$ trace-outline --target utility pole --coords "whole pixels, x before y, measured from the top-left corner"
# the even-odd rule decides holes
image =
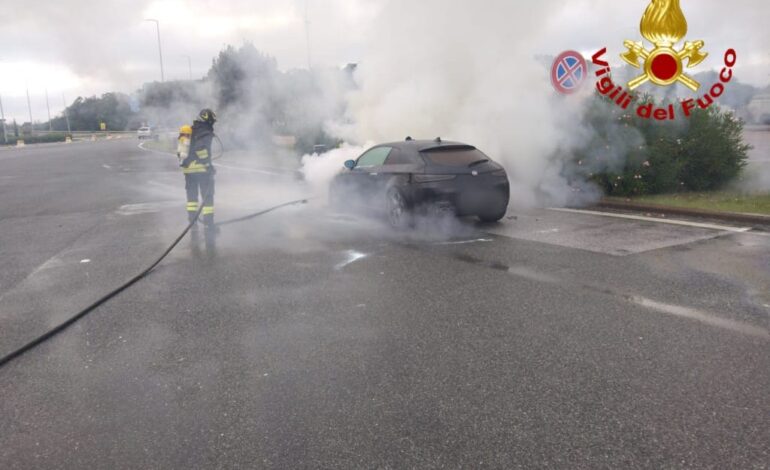
[[[1,95],[0,98],[0,120],[2,123],[3,144],[7,144],[6,122],[5,121],[4,113]]]
[[[181,56],[187,58],[188,64],[189,80],[192,81],[192,74],[191,61],[191,57],[188,55],[183,55]]]
[[[52,125],[50,111],[49,97],[48,92],[46,87],[45,91],[47,110],[48,121],[49,127],[49,132],[52,131]]]
[[[308,70],[311,70],[312,67],[311,62],[311,58],[310,35],[310,26],[308,6],[308,0],[305,0],[305,19],[304,24],[305,22],[306,44],[307,54]]]
[[[32,113],[31,109],[31,105],[28,86],[27,85],[26,92],[28,108],[30,123],[30,131],[31,135],[34,134],[33,123]]]
[[[0,119],[2,122],[3,144],[7,144],[6,122],[5,121],[4,113],[1,95],[0,98]]]
[[[71,134],[71,130],[70,123],[68,116],[66,100],[64,93],[62,93],[62,97],[64,108],[64,114],[66,122],[68,135],[69,134]]]
[[[156,23],[157,37],[159,54],[160,62],[161,77],[161,81],[164,82],[164,73],[163,64],[162,51],[160,33],[159,24],[159,20],[155,19],[145,19],[145,21],[150,21]]]

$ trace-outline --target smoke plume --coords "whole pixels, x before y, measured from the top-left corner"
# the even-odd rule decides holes
[[[332,122],[327,129],[346,140],[355,143],[402,140],[407,135],[417,138],[442,138],[472,143],[507,168],[512,185],[512,205],[565,204],[575,196],[563,172],[563,163],[569,156],[569,150],[586,137],[573,118],[579,113],[581,97],[557,97],[548,80],[548,68],[535,58],[541,50],[553,4],[512,2],[504,0],[486,1],[483,6],[465,1],[430,0],[418,2],[392,0],[385,5],[369,34],[364,58],[355,75],[359,88],[348,96],[348,118],[341,124]]]

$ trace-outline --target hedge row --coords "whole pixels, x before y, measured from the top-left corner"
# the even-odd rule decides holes
[[[12,135],[8,135],[6,145],[16,145],[17,140],[23,140],[25,144],[52,143],[65,141],[68,134],[64,133],[54,133],[50,134],[46,134],[31,136],[22,136],[16,137]],[[0,135],[0,145],[3,145],[2,139],[2,135]]]
[[[712,106],[706,110],[696,109],[690,118],[673,121],[659,121],[640,118],[598,99],[589,106],[584,121],[590,130],[591,139],[575,153],[574,169],[581,177],[595,181],[608,195],[623,196],[669,193],[684,191],[709,191],[721,188],[738,176],[746,165],[750,146],[743,142],[743,123],[730,112]],[[667,102],[659,105],[666,108]]]

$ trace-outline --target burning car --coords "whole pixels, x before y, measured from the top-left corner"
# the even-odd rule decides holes
[[[378,145],[366,151],[356,160],[349,160],[344,163],[347,170],[337,175],[331,184],[330,199],[333,205],[362,206],[385,211],[392,226],[401,227],[410,225],[414,215],[422,212],[446,209],[458,216],[475,216],[484,222],[497,222],[504,216],[508,207],[510,188],[506,172],[501,166],[475,147],[464,143],[436,140],[414,140],[408,137],[405,141]]]

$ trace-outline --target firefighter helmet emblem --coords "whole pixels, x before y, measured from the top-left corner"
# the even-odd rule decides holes
[[[680,7],[679,0],[651,0],[651,4],[647,7],[640,24],[641,34],[656,47],[647,51],[642,42],[624,41],[624,45],[628,50],[620,56],[626,62],[636,68],[642,68],[645,73],[627,83],[631,91],[648,81],[660,86],[666,86],[679,82],[696,92],[700,86],[698,82],[684,73],[685,61],[687,68],[695,67],[707,57],[708,53],[700,51],[704,44],[702,40],[686,41],[681,50],[675,50],[674,46],[686,36],[688,27],[686,19]]]

